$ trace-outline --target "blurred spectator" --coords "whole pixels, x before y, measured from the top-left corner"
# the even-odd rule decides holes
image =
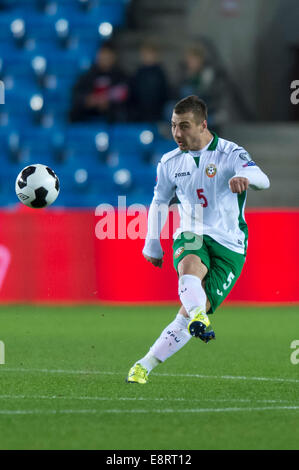
[[[103,119],[109,122],[123,121],[127,120],[128,85],[128,80],[125,74],[116,63],[117,61],[117,55],[116,51],[111,43],[106,43],[100,47],[97,53],[95,62],[87,72],[80,76],[77,82],[74,86],[72,96],[72,105],[70,115],[71,122],[99,119]]]
[[[148,42],[141,45],[140,50],[140,64],[135,74],[132,78],[131,82],[130,97],[130,113],[132,121],[145,121],[150,122],[162,120],[164,108],[169,96],[169,87],[166,75],[159,61],[159,49],[155,44]]]
[[[215,127],[223,123],[226,119],[226,114],[223,107],[223,91],[223,82],[222,77],[218,76],[216,70],[213,65],[208,63],[204,47],[200,45],[188,47],[185,53],[183,60],[183,66],[181,69],[183,72],[179,86],[179,97],[183,98],[189,95],[197,95],[207,103],[209,112],[209,125]]]

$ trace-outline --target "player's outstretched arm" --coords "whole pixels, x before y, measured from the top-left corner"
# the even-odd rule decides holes
[[[163,164],[159,163],[157,170],[157,183],[154,190],[154,197],[149,209],[148,218],[148,229],[144,247],[142,253],[146,260],[150,262],[155,266],[162,267],[163,259],[163,251],[161,246],[160,237],[161,232],[166,222],[168,215],[168,204],[174,194],[175,189],[170,182]]]
[[[157,267],[162,267],[163,259],[163,251],[161,245],[160,236],[162,229],[166,222],[168,215],[168,204],[161,203],[159,204],[154,198],[150,206],[148,217],[148,230],[145,242],[145,245],[142,252],[146,260],[150,262]]]
[[[242,148],[233,151],[233,166],[232,170],[234,175],[229,181],[229,187],[233,193],[241,193],[249,188],[257,190],[268,189],[270,186],[270,182],[268,177],[256,164],[252,159],[250,155]]]

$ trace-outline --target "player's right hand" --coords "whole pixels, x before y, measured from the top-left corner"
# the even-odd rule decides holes
[[[157,267],[161,268],[163,263],[163,258],[159,259],[148,256],[143,253],[143,255],[147,261],[148,261],[154,265],[156,267]]]
[[[229,186],[232,192],[232,193],[236,193],[240,194],[246,190],[247,190],[249,186],[249,182],[248,178],[244,177],[234,177],[229,180]]]

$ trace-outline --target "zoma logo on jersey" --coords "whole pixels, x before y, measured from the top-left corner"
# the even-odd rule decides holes
[[[190,176],[190,172],[189,171],[187,172],[175,173],[175,178],[177,177],[186,176]]]

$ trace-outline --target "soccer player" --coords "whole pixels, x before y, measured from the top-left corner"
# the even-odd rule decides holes
[[[145,356],[137,361],[130,369],[126,381],[130,383],[145,384],[152,369],[181,349],[193,336],[201,339],[206,343],[216,338],[208,314],[212,314],[228,295],[241,273],[246,257],[248,231],[244,216],[244,210],[247,188],[265,189],[270,187],[269,179],[254,162],[246,150],[235,143],[220,138],[207,128],[207,108],[205,103],[196,96],[191,95],[181,100],[174,107],[171,124],[173,137],[178,146],[175,150],[165,153],[157,167],[157,181],[148,216],[148,230],[143,252],[144,258],[157,267],[162,267],[163,255],[160,240],[160,234],[168,216],[168,204],[176,193],[179,200],[180,226],[174,235],[173,250],[174,266],[178,275],[178,288],[181,306],[179,311],[173,322],[167,326]]]

